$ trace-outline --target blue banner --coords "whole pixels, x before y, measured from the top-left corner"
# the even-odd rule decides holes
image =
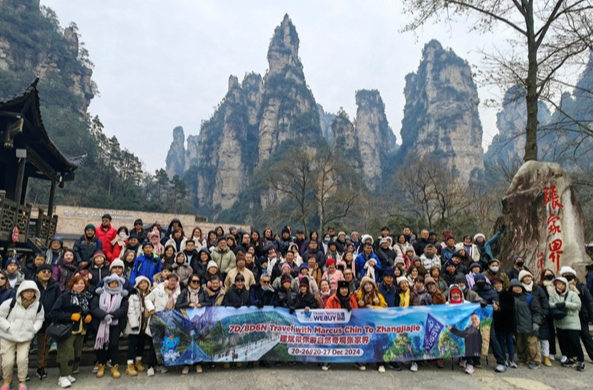
[[[487,351],[492,317],[492,307],[483,309],[477,304],[443,305],[404,308],[339,310],[298,310],[292,316],[287,309],[267,307],[262,309],[214,307],[160,312],[154,315],[150,324],[158,360],[168,366],[191,364],[201,362],[240,362],[264,360],[272,361],[325,362],[366,362],[428,360],[451,357],[472,356]]]

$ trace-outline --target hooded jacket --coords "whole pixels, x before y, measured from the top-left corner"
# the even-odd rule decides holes
[[[515,332],[517,333],[530,334],[534,334],[532,328],[534,324],[541,324],[543,320],[542,312],[539,300],[529,296],[526,294],[524,286],[517,280],[513,279],[510,284],[511,290],[510,290],[514,297],[514,318],[516,327]],[[519,294],[512,292],[513,287],[521,287],[523,293]]]
[[[64,291],[68,283],[78,270],[76,262],[74,261],[70,263],[65,262],[63,259],[60,259],[57,264],[53,266],[52,271],[52,279],[57,282],[59,286],[61,291]]]
[[[0,338],[19,343],[31,341],[42,327],[44,322],[45,315],[43,307],[39,301],[40,297],[40,293],[34,281],[24,281],[20,286],[17,291],[16,301],[12,310],[9,309],[13,299],[5,301],[0,307]],[[22,304],[22,298],[21,293],[26,290],[34,290],[34,301],[26,309]]]
[[[358,308],[388,308],[387,304],[384,298],[381,293],[380,293],[374,280],[369,277],[363,277],[360,288],[357,293],[356,296],[358,303]],[[367,283],[372,283],[373,289],[369,295],[366,294],[364,288]]]
[[[556,304],[560,303],[564,303],[564,305],[567,310],[567,316],[559,320],[554,320],[554,324],[557,328],[565,330],[581,330],[581,324],[579,314],[582,304],[580,298],[576,292],[571,290],[568,281],[563,277],[556,277],[554,281],[560,281],[564,283],[567,289],[560,296],[553,285],[549,290],[549,301],[550,309],[552,310],[557,308]]]
[[[200,249],[197,256],[192,258],[190,265],[194,272],[195,273],[199,275],[200,279],[204,279],[207,273],[207,265],[210,260],[212,260],[210,254],[206,248],[201,248],[203,249]],[[204,265],[201,260],[201,256],[202,252],[206,253],[208,257],[208,259]]]
[[[162,263],[158,255],[154,254],[153,253],[151,257],[147,257],[144,253],[136,258],[132,271],[130,275],[130,283],[135,286],[135,281],[136,277],[141,275],[146,277],[150,280],[153,280],[154,275],[161,272]]]
[[[242,307],[247,307],[250,305],[249,292],[245,287],[240,290],[233,284],[229,290],[227,290],[222,303],[222,306],[233,307],[237,308]]]
[[[54,265],[62,258],[64,250],[63,249],[63,243],[62,239],[55,237],[54,236],[51,240],[50,245],[51,247],[51,242],[56,241],[60,243],[60,249],[57,251],[53,251],[50,246],[46,251],[45,256],[46,254],[46,259],[45,263],[48,264],[52,266]]]

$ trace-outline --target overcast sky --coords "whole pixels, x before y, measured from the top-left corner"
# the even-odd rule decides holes
[[[415,34],[399,32],[406,20],[398,1],[361,1],[327,0],[262,1],[118,0],[42,0],[41,4],[55,10],[63,27],[74,21],[77,25],[95,66],[93,77],[99,88],[101,95],[94,98],[89,110],[92,115],[99,115],[108,136],[116,135],[122,145],[140,157],[151,172],[165,166],[165,158],[172,140],[172,131],[175,126],[183,126],[186,135],[199,133],[201,121],[208,119],[225,94],[229,75],[237,75],[241,81],[245,73],[255,71],[263,76],[267,68],[266,54],[274,29],[288,12],[296,27],[300,40],[300,55],[308,84],[317,100],[328,112],[335,112],[342,106],[353,119],[356,112],[355,91],[361,89],[378,89],[385,103],[387,117],[399,144],[404,105],[405,75],[418,69],[423,45],[434,37],[473,65],[480,64],[479,50],[503,45],[502,40],[507,31],[485,36],[469,34],[463,23],[453,25],[452,30],[442,25],[430,25]],[[495,121],[496,109],[480,107],[484,136],[484,148],[497,132]],[[500,96],[500,92],[489,87],[479,87],[481,100]]]

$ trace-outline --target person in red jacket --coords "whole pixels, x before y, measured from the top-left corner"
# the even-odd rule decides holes
[[[112,251],[113,250],[113,246],[112,242],[117,235],[117,231],[111,226],[111,222],[112,218],[109,214],[104,214],[101,219],[102,219],[101,225],[96,230],[96,235],[98,239],[102,242],[103,246],[103,251],[110,263],[114,259]]]

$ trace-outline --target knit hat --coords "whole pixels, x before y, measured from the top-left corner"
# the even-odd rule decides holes
[[[457,275],[454,280],[454,283],[458,285],[458,284],[462,283],[465,284],[467,283],[466,279],[464,275]]]
[[[86,230],[93,230],[94,233],[96,230],[94,225],[92,224],[87,224],[85,227],[84,231],[86,232]]]
[[[309,267],[307,263],[302,263],[299,267],[299,272],[303,270],[304,269],[310,270],[309,269]]]
[[[389,240],[386,238],[382,238],[380,241],[380,245],[384,244],[385,243],[389,243]]]
[[[52,267],[48,264],[45,264],[45,263],[36,268],[36,273],[38,273],[42,271],[47,270],[52,271]]]
[[[529,276],[533,278],[533,276],[529,271],[523,270],[519,272],[518,279],[521,283],[525,276]]]
[[[95,260],[97,257],[102,256],[105,260],[106,258],[106,256],[104,252],[100,250],[99,250],[95,252],[93,256],[93,260]]]
[[[129,240],[133,239],[140,240],[140,238],[137,232],[136,231],[132,231],[129,236]]]
[[[374,240],[372,236],[367,234],[366,234],[361,237],[361,242],[363,242],[363,243],[370,239],[370,243],[373,244],[374,242]]]
[[[109,266],[109,270],[111,271],[113,267],[119,267],[124,268],[124,262],[120,259],[115,259]]]
[[[290,234],[290,231],[287,226],[284,226],[282,230],[281,229],[281,234],[287,233]]]
[[[503,284],[503,280],[499,277],[498,276],[494,276],[493,278],[492,276],[491,282],[493,286],[495,283],[499,283]]]
[[[456,265],[452,260],[448,260],[445,265],[445,269],[446,268],[450,266],[456,267]]]
[[[517,255],[519,254],[513,256],[513,265],[518,259],[522,259],[524,260],[522,255]]]
[[[463,303],[464,299],[463,297],[463,293],[461,289],[458,285],[454,284],[450,286],[448,295],[450,304],[459,304]],[[453,299],[452,294],[455,290],[459,295],[459,298],[455,299]]]
[[[403,282],[407,282],[409,283],[407,278],[405,276],[401,276],[396,279],[396,283],[398,286]]]
[[[479,272],[483,271],[482,270],[482,266],[479,263],[475,262],[474,262],[470,264],[469,268],[470,272],[473,268],[477,267],[479,268]]]
[[[213,267],[217,269],[218,269],[218,265],[217,264],[214,260],[210,260],[207,265],[207,270]]]
[[[479,280],[480,281],[486,282],[486,277],[482,274],[476,274],[474,277],[474,281],[476,284]]]
[[[385,269],[383,276],[389,276],[394,277],[394,269],[393,267],[389,267]]]
[[[405,262],[403,257],[401,256],[397,256],[394,261],[394,265],[401,264],[405,265]]]
[[[342,236],[346,236],[346,233],[343,231],[339,231],[337,236],[339,237]]]
[[[454,236],[450,233],[446,233],[444,236],[445,241],[446,241],[451,238],[455,239],[454,238]]]
[[[415,254],[412,258],[412,263],[413,263],[417,261],[422,261],[420,257],[416,255]]]
[[[554,287],[558,281],[559,282],[563,283],[567,289],[569,285],[567,279],[563,277],[559,276],[557,276],[554,280]]]
[[[285,263],[287,262],[283,263],[281,267],[281,271],[284,271],[286,269],[291,270],[291,266],[287,263]]]
[[[436,282],[433,277],[427,276],[424,281],[425,286],[426,286],[431,283],[434,283],[436,286]]]
[[[486,239],[485,235],[481,233],[478,233],[474,235],[473,240],[474,241],[478,240],[476,239],[480,237],[484,239],[484,240]]]
[[[309,279],[306,277],[304,277],[300,279],[300,282],[299,287],[301,287],[305,286],[305,287],[309,288]]]
[[[147,277],[143,276],[139,275],[141,276],[137,276],[135,280],[135,284],[134,286],[136,289],[139,285],[141,281],[145,281],[148,283],[149,289],[152,283]]]
[[[137,219],[134,221],[134,225],[141,224],[142,226],[143,222],[142,219]]]
[[[55,241],[59,242],[61,245],[62,247],[63,245],[63,240],[59,237],[56,236],[51,239],[50,244],[54,242]]]
[[[338,291],[341,288],[349,288],[349,282],[348,282],[344,280],[340,280],[339,282],[338,280]]]
[[[457,251],[458,252],[456,252],[451,255],[451,259],[456,258],[458,258],[462,260],[464,259],[464,257],[461,253]]]
[[[284,284],[286,281],[291,282],[292,280],[292,279],[289,274],[288,276],[286,273],[286,275],[282,275],[281,280],[281,284]]]
[[[327,267],[332,264],[335,266],[336,265],[336,261],[334,259],[330,258],[328,259],[327,259],[326,263],[326,267]]]
[[[510,289],[511,289],[516,286],[520,287],[524,290],[525,289],[524,287],[518,279],[512,279],[510,282]]]
[[[103,279],[104,283],[104,285],[108,285],[110,283],[114,281],[118,282],[119,286],[123,286],[125,282],[125,279],[121,277],[116,274],[111,274],[109,275]]]
[[[559,273],[558,271],[558,275],[563,276],[561,275],[567,274],[571,274],[575,276],[575,277],[577,276],[576,272],[572,267],[568,266],[563,266],[562,268],[561,266]],[[523,272],[522,270],[521,272]]]
[[[500,261],[498,259],[494,258],[489,261],[489,265],[490,265],[495,262],[498,262],[496,263],[500,264]]]

